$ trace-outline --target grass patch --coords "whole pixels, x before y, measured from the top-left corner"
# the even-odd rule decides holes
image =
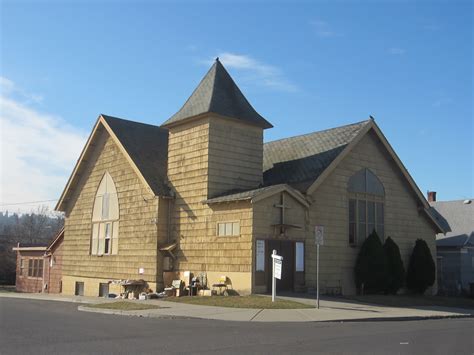
[[[187,296],[181,297],[169,297],[164,300],[169,301],[197,305],[237,308],[266,309],[295,309],[314,308],[313,306],[289,300],[281,299],[276,299],[273,304],[270,297],[254,295],[248,296],[221,296],[201,297],[197,296],[191,297]]]
[[[139,310],[156,309],[161,307],[158,307],[160,306],[143,303],[139,303],[124,301],[118,301],[116,302],[104,303],[89,305],[85,305],[85,307],[101,309],[108,309],[117,310],[132,311]]]
[[[345,299],[354,300],[359,302],[377,304],[392,307],[417,307],[421,306],[426,307],[432,306],[461,308],[474,309],[474,299],[463,297],[434,296],[422,295],[365,295],[363,296],[346,296]]]

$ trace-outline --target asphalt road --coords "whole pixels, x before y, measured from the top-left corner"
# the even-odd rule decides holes
[[[86,354],[201,353],[288,353],[292,354],[311,353],[361,353],[384,354],[388,353],[439,354],[474,354],[474,319],[447,319],[443,320],[327,323],[248,323],[213,321],[193,319],[153,319],[78,312],[77,304],[60,302],[0,298],[0,354]]]

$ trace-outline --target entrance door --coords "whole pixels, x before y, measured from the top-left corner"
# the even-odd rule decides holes
[[[278,255],[280,255],[283,257],[282,268],[282,276],[281,280],[276,279],[277,291],[293,291],[294,285],[294,268],[295,260],[294,261],[295,250],[294,252],[295,242],[289,241],[269,240],[267,243],[267,260],[268,264],[267,270],[270,270],[267,274],[267,288],[269,292],[271,292],[272,270],[272,261],[270,256],[273,250],[276,250]]]

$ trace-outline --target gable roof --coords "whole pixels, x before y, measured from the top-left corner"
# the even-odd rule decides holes
[[[112,130],[119,141],[136,166],[143,176],[147,183],[156,195],[165,196],[169,195],[169,189],[166,184],[167,176],[168,138],[168,130],[157,126],[127,120],[105,115],[102,116]]]
[[[57,204],[54,210],[64,211],[66,202],[73,190],[72,186],[79,179],[86,160],[86,155],[91,154],[93,147],[92,143],[96,138],[100,129],[103,128],[111,137],[125,156],[140,179],[157,196],[168,196],[170,192],[166,184],[168,139],[168,130],[152,125],[127,120],[101,114],[98,118],[90,135],[72,172]]]
[[[366,134],[372,130],[381,142],[397,166],[419,202],[428,219],[435,227],[439,233],[445,233],[444,229],[430,212],[430,206],[413,179],[375,122],[372,117],[368,120],[349,125],[301,136],[284,139],[280,141],[271,142],[264,145],[264,184],[268,185],[285,180],[294,187],[309,195],[313,193]]]
[[[209,204],[231,202],[248,200],[253,203],[254,203],[273,195],[284,191],[289,194],[302,204],[308,208],[309,204],[305,197],[298,191],[294,189],[290,186],[286,184],[277,184],[279,185],[268,186],[250,190],[228,194],[218,197],[213,198],[203,201],[203,203]]]
[[[437,236],[437,246],[443,246],[460,247],[469,245],[474,247],[474,202],[471,198],[467,200],[441,201],[429,202],[436,217],[448,232],[444,235],[439,233]]]
[[[173,126],[191,118],[207,113],[212,113],[231,118],[258,126],[264,129],[274,127],[259,114],[255,110],[247,100],[224,67],[217,58],[215,62],[189,98],[178,112],[161,125],[165,127]]]
[[[306,191],[331,163],[358,134],[369,124],[370,120],[360,122],[356,123],[321,131],[311,133],[270,142],[264,144],[264,151],[263,172],[264,185],[270,185],[286,183],[302,191]]]

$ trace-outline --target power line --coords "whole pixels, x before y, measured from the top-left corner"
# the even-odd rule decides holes
[[[0,206],[4,206],[21,205],[25,205],[41,203],[48,202],[53,202],[58,200],[56,199],[52,199],[48,200],[32,201],[23,202],[11,203],[0,203]]]

